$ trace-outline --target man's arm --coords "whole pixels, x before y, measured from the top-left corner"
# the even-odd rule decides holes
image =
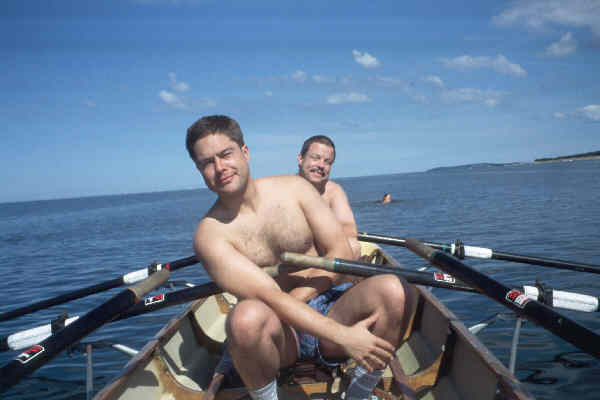
[[[328,181],[331,185],[330,206],[335,216],[342,226],[345,235],[352,250],[354,260],[360,258],[360,244],[357,239],[357,229],[353,212],[350,206],[346,193],[340,185],[332,181]]]

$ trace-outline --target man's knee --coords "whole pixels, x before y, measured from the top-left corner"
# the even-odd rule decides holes
[[[380,296],[381,302],[385,308],[401,315],[402,315],[405,307],[407,291],[406,286],[406,282],[394,275],[378,275],[375,283],[377,296]]]
[[[229,313],[226,322],[226,330],[227,336],[232,344],[251,343],[260,338],[264,333],[265,326],[267,326],[267,321],[271,316],[272,312],[268,306],[261,302],[256,300],[244,300],[236,305]]]

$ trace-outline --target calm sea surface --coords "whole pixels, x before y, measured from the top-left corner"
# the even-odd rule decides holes
[[[595,264],[600,264],[600,160],[495,167],[478,167],[430,172],[341,179],[355,213],[359,231],[403,237],[413,237],[437,243],[452,243],[458,238],[468,245],[486,247],[499,251]],[[140,269],[154,261],[167,262],[192,255],[191,238],[197,223],[215,199],[213,193],[201,190],[0,204],[0,291],[4,300],[0,306],[1,312],[120,276],[125,273]],[[600,362],[532,323],[526,323],[522,328],[515,374],[538,399],[576,398],[597,399],[600,392]],[[86,358],[79,352],[61,355],[2,395],[7,399],[85,399]],[[503,262],[468,259],[467,263],[509,286],[534,285],[536,280],[557,289],[599,296],[600,292],[600,275]],[[103,326],[83,341],[119,342],[139,350],[170,318],[184,310],[182,305]],[[124,289],[118,288],[36,313],[0,323],[0,337],[47,323],[62,313],[81,316]],[[434,289],[435,293],[468,327],[506,309],[481,295]],[[498,321],[477,335],[504,364],[508,364],[514,319]],[[128,360],[127,356],[110,349],[99,349],[93,353],[95,392],[112,380]],[[599,314],[559,310],[563,314],[600,334]],[[208,280],[201,266],[197,265],[174,272],[172,278],[198,284]],[[425,262],[403,248],[383,247],[408,268],[420,268]],[[18,352],[0,353],[0,367],[16,357]],[[394,202],[386,206],[377,202],[387,192],[391,193]]]

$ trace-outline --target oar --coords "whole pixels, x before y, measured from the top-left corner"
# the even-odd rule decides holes
[[[516,289],[511,289],[486,275],[466,265],[457,259],[441,251],[433,249],[414,239],[406,238],[406,245],[411,251],[427,260],[439,268],[458,277],[484,294],[503,305],[511,309],[521,316],[530,320],[540,325],[587,353],[600,359],[600,335],[599,335],[556,312],[546,305],[530,298]]]
[[[334,272],[366,277],[381,274],[393,274],[402,277],[411,283],[428,286],[471,292],[481,293],[481,291],[455,279],[452,275],[438,272],[431,273],[411,271],[404,269],[392,268],[380,265],[336,258],[332,259],[287,252],[282,255],[282,264],[269,268],[283,271],[293,270],[293,266],[312,267],[328,270]],[[541,301],[545,304],[553,307],[585,312],[595,312],[600,311],[600,298],[584,294],[555,290],[538,282],[536,286],[523,285],[522,290],[528,298]]]
[[[449,253],[461,259],[467,257],[486,259],[494,259],[536,265],[548,267],[594,273],[600,273],[600,266],[591,264],[579,263],[561,260],[503,252],[481,247],[469,246],[457,241],[457,243],[447,245],[443,244],[427,242],[422,242],[426,246]],[[361,241],[407,247],[405,238],[394,237],[382,235],[359,232],[357,238]]]
[[[471,292],[477,292],[477,290],[455,279],[451,276],[447,274],[438,272],[422,272],[403,269],[381,265],[335,258],[327,258],[312,256],[289,252],[284,252],[281,256],[282,264],[268,268],[279,273],[290,272],[295,270],[299,267],[306,268],[313,267],[338,273],[366,277],[382,274],[391,274],[396,275],[405,279],[411,283],[427,286]]]
[[[195,264],[198,262],[194,255],[165,264],[152,264],[145,268],[125,274],[120,277],[113,279],[94,285],[83,288],[45,300],[25,306],[0,314],[0,322],[24,315],[77,299],[90,295],[118,287],[135,283],[147,278],[151,274],[164,268],[171,271],[191,265]]]
[[[220,293],[223,291],[213,282],[209,282],[201,285],[176,291],[164,293],[148,297],[119,314],[119,316],[111,321],[112,322],[155,311],[165,308],[189,302],[201,298]],[[78,320],[80,316],[72,316],[63,320],[62,324],[47,324],[14,333],[0,338],[0,352],[20,350],[24,348],[29,347],[44,340],[62,329]],[[59,325],[58,328],[54,325]]]
[[[193,301],[202,298],[221,293],[222,289],[213,282],[209,282],[198,286],[170,292],[163,293],[148,297],[134,305],[111,322],[115,322],[124,319]],[[523,292],[529,298],[540,301],[552,307],[584,312],[600,312],[600,298],[584,294],[556,290],[538,283],[537,286],[523,286]],[[0,338],[0,352],[15,351],[31,346],[44,340],[56,332],[76,321],[80,317],[74,316],[69,318],[64,317],[61,324],[48,324],[17,332]],[[446,282],[452,279],[450,275],[444,274]],[[268,272],[275,272],[277,267],[269,267]],[[353,261],[344,261],[349,264]]]
[[[15,359],[0,369],[0,393],[16,384],[24,377],[30,374],[64,350],[109,321],[113,319],[141,299],[144,295],[168,280],[170,273],[168,269],[163,269],[135,285],[124,290],[103,304],[88,313],[59,332],[61,333],[52,336],[22,353]]]

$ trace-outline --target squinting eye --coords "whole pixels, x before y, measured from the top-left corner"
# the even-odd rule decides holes
[[[207,159],[209,160],[204,160],[200,162],[199,161],[199,165],[201,169],[205,169],[206,167],[212,163],[212,159]]]

